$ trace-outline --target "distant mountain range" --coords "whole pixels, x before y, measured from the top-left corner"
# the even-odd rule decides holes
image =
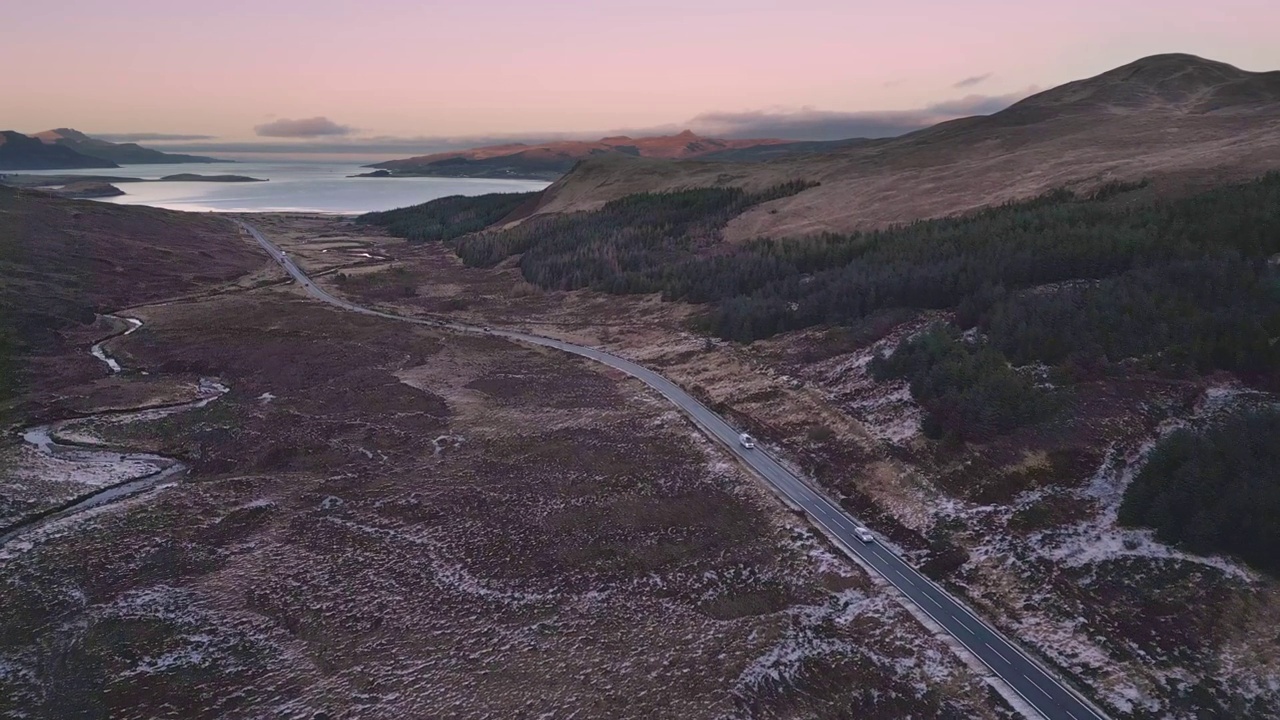
[[[122,165],[225,162],[214,158],[190,155],[165,153],[132,143],[113,143],[95,138],[70,128],[58,128],[29,136],[13,131],[0,131],[0,170],[31,170],[97,168],[116,168]]]
[[[119,167],[116,163],[85,155],[69,147],[45,143],[38,139],[13,131],[0,131],[0,170],[29,170],[95,168],[114,168]]]
[[[1150,56],[1090,78],[1068,83],[1031,96],[995,114],[957,119],[894,138],[787,143],[719,150],[680,163],[612,153],[584,159],[543,193],[535,214],[592,210],[627,194],[730,184],[754,191],[797,180],[819,183],[810,189],[750,208],[730,222],[723,234],[729,240],[844,232],[960,213],[1065,187],[1085,192],[1113,181],[1151,180],[1156,193],[1250,179],[1280,167],[1280,72],[1248,72],[1224,63],[1184,54]]]
[[[484,147],[383,162],[367,166],[388,171],[384,173],[369,173],[373,176],[441,176],[445,177],[555,179],[572,169],[575,164],[584,159],[611,156],[625,156],[670,159],[697,158],[715,153],[785,143],[775,139],[725,140],[701,137],[689,130],[676,135],[638,138],[623,136],[607,137],[597,141],[558,141],[532,145],[520,143]]]

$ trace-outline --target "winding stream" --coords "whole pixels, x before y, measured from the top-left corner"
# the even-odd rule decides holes
[[[28,428],[22,431],[22,439],[42,454],[85,466],[93,466],[127,476],[125,480],[94,488],[88,492],[0,527],[0,546],[34,529],[115,501],[152,490],[186,472],[190,468],[179,459],[112,446],[82,435],[74,440],[69,437],[70,433],[59,434],[66,426],[97,421],[120,423],[154,420],[206,405],[230,390],[213,379],[201,378],[197,398],[188,402],[79,416]],[[105,351],[104,342],[133,333],[143,325],[141,320],[128,317],[104,316],[127,323],[126,328],[94,344],[90,349],[91,354],[106,364],[113,374],[122,372],[119,362]]]

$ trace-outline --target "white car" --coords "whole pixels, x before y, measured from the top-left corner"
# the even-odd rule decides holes
[[[870,543],[874,541],[874,536],[866,527],[856,527],[853,532],[858,539],[865,543]]]
[[[739,438],[740,443],[744,448],[751,449],[755,448],[755,442],[753,438],[747,433],[742,433]]]

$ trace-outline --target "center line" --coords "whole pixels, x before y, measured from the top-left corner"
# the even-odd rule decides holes
[[[1009,660],[1001,653],[994,647],[988,643],[984,642],[984,646],[985,645],[993,652],[1008,664],[1011,664]]]
[[[1047,697],[1050,697],[1052,699],[1045,690],[1029,676],[1024,674],[1024,678],[1031,682],[1038,689]]]
[[[976,635],[976,633],[962,620],[958,617],[952,614],[951,618],[963,626],[966,630],[972,634]]]

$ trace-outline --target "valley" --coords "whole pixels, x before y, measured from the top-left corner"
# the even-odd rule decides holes
[[[41,176],[9,176],[0,194],[0,589],[0,717],[721,718],[1235,719],[1280,717],[1280,520],[1275,429],[1280,426],[1280,72],[1251,72],[1190,55],[1157,55],[1031,95],[1005,109],[887,138],[834,141],[714,140],[692,134],[488,146],[373,165],[387,172],[333,178],[373,194],[417,176],[546,178],[550,183],[466,180],[489,187],[353,217],[300,211],[192,213],[73,200],[33,187]],[[92,168],[66,152],[105,145],[62,129],[32,145],[8,132],[0,151]],[[319,117],[262,124],[263,133],[356,131]],[[303,182],[186,174],[163,179],[313,188]],[[122,177],[70,174],[75,190],[94,195]],[[136,145],[105,143],[107,151],[157,159]]]

